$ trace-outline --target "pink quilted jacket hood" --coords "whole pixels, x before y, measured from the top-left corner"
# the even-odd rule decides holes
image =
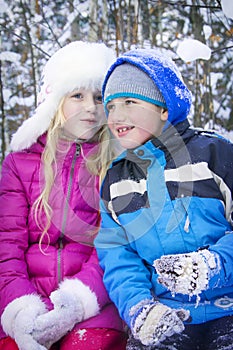
[[[41,231],[37,225],[32,210],[32,205],[40,193],[43,182],[43,174],[40,161],[46,137],[44,134],[30,149],[20,152],[10,153],[3,163],[0,190],[0,315],[9,303],[16,298],[28,294],[35,293],[41,295],[50,310],[52,306],[49,299],[50,293],[58,288],[58,284],[65,278],[73,278],[78,279],[89,287],[96,295],[101,310],[100,314],[79,324],[79,328],[88,327],[106,327],[116,329],[122,329],[122,323],[114,306],[110,301],[102,281],[102,271],[98,263],[96,252],[93,246],[93,240],[97,232],[99,223],[99,203],[98,178],[90,174],[86,168],[84,159],[90,152],[94,152],[97,145],[89,144],[76,145],[76,144],[69,145],[65,142],[60,142],[59,147],[60,152],[57,158],[57,176],[50,197],[50,203],[54,212],[51,225],[48,231],[49,237],[45,237],[42,243],[42,252],[39,246]],[[0,337],[5,337],[4,332],[0,329]]]

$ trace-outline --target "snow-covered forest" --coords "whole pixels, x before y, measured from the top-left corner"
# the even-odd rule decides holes
[[[115,49],[117,55],[133,47],[158,47],[162,50],[166,49],[176,62],[181,71],[185,81],[193,94],[193,107],[190,121],[194,126],[214,129],[232,140],[233,120],[232,96],[233,34],[233,0],[189,0],[185,1],[133,0],[58,0],[54,1],[44,0],[0,0],[1,49],[0,53],[1,139],[0,159],[3,159],[7,151],[11,135],[26,118],[30,117],[37,103],[37,96],[41,71],[46,61],[57,49],[74,40],[102,41]]]

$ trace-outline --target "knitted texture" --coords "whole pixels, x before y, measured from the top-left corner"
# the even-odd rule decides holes
[[[182,309],[172,309],[165,305],[161,303],[156,301],[152,301],[148,302],[145,299],[145,303],[141,302],[133,307],[130,311],[131,321],[131,330],[134,338],[140,340],[141,343],[148,346],[153,345],[158,345],[162,342],[168,337],[172,336],[173,334],[180,333],[184,330],[184,326],[183,321],[186,321],[189,317],[189,311]]]
[[[174,125],[186,119],[190,111],[192,100],[192,95],[184,83],[180,73],[177,67],[170,57],[156,49],[136,49],[127,52],[120,56],[110,68],[108,71],[103,84],[102,95],[105,96],[105,91],[107,87],[107,83],[117,66],[128,63],[137,67],[146,73],[151,78],[155,85],[161,93],[166,103],[166,107],[168,110],[168,124],[170,123]],[[104,104],[108,103],[108,98],[105,99]],[[134,81],[134,76],[130,79]]]
[[[219,272],[220,266],[220,259],[217,253],[212,253],[206,249],[194,252],[183,254],[166,255],[154,261],[154,266],[158,274],[158,281],[171,291],[173,293],[179,293],[189,295],[189,297],[196,296],[197,300],[197,306],[200,299],[200,294],[209,288],[209,284],[210,278]]]
[[[165,101],[161,93],[155,84],[149,76],[143,71],[137,67],[130,64],[126,63],[116,67],[110,76],[106,86],[104,98],[105,104],[109,101],[115,98],[120,97],[126,97],[128,96],[141,99],[146,101],[157,105],[162,107],[166,107]]]

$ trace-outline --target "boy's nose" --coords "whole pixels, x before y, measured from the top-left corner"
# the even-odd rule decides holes
[[[115,104],[114,109],[115,110],[111,111],[110,117],[112,121],[116,122],[120,122],[125,121],[127,117],[125,111],[125,110],[122,103],[121,104],[120,102]]]

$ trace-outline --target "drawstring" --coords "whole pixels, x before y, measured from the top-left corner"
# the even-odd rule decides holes
[[[189,216],[187,216],[184,227],[184,231],[188,233],[189,231],[189,227],[190,223]]]

